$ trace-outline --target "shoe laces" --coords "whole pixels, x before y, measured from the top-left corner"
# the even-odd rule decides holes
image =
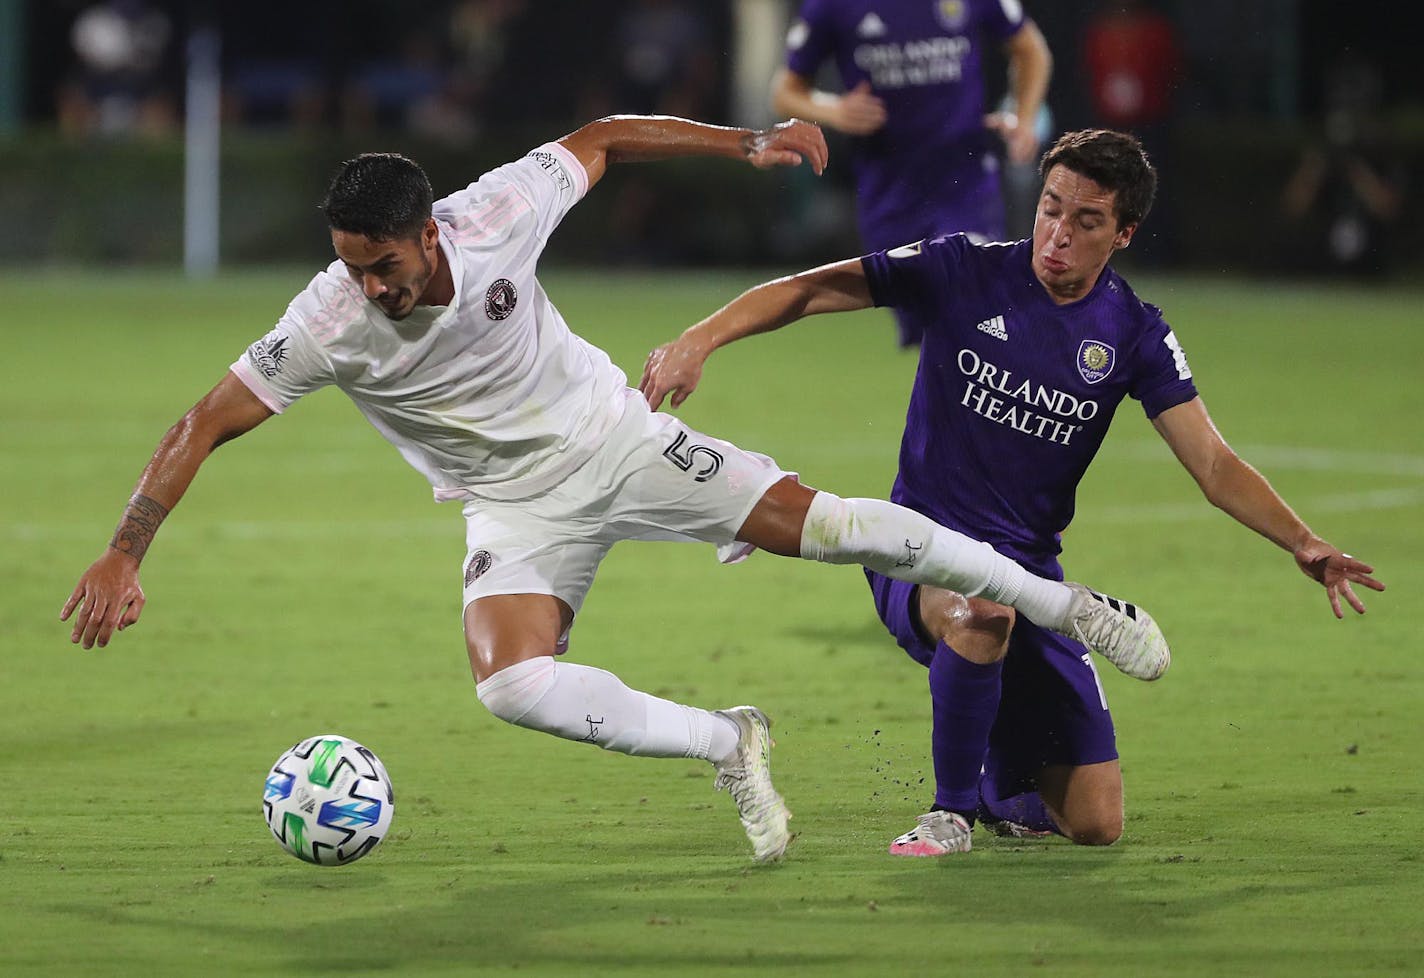
[[[1124,641],[1129,622],[1127,615],[1090,596],[1082,611],[1074,618],[1074,628],[1083,643],[1097,649],[1121,653],[1120,643]]]
[[[738,766],[721,769],[714,780],[714,789],[721,791],[726,791],[731,794],[740,811],[745,814],[759,812],[766,804],[765,793],[761,790],[760,779],[749,775],[746,767]]]

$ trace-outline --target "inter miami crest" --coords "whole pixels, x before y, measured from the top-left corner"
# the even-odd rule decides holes
[[[493,557],[488,551],[480,550],[470,556],[465,570],[464,581],[466,587],[471,585],[491,568],[493,561]]]
[[[507,318],[513,311],[517,303],[517,291],[513,283],[505,278],[500,278],[493,283],[486,292],[485,303],[485,310],[488,317],[492,320],[498,321]]]
[[[1085,340],[1080,345],[1077,356],[1077,368],[1080,375],[1088,384],[1097,384],[1110,374],[1115,363],[1115,348],[1101,340]]]

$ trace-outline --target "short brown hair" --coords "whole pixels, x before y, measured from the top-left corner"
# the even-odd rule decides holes
[[[1114,194],[1119,227],[1142,222],[1150,210],[1155,196],[1157,175],[1139,140],[1127,133],[1103,129],[1089,129],[1065,133],[1042,157],[1039,167],[1040,176],[1045,178],[1054,166],[1060,165],[1093,181]]]

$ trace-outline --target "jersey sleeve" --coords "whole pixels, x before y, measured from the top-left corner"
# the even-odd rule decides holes
[[[458,236],[469,233],[485,236],[511,227],[525,214],[532,215],[534,235],[545,242],[564,217],[589,189],[588,173],[575,155],[561,144],[550,142],[536,148],[520,159],[494,169],[466,188],[437,202],[435,208],[436,216],[449,220]]]
[[[321,275],[291,303],[273,329],[252,344],[230,367],[230,371],[272,411],[281,414],[302,396],[337,381],[330,358],[312,331],[322,320],[340,311],[329,307],[336,296],[321,297],[332,287],[321,288]]]
[[[813,78],[834,47],[834,30],[830,12],[824,0],[805,0],[796,19],[788,30],[786,41],[786,65],[789,70],[805,78]]]
[[[1016,34],[1028,21],[1020,0],[982,0],[983,29],[987,35],[999,41],[1004,41]]]
[[[878,307],[915,308],[932,308],[946,276],[946,268],[955,261],[957,248],[963,244],[963,235],[944,237],[925,240],[865,255],[861,259],[873,302]]]
[[[1167,409],[1194,399],[1198,393],[1184,352],[1174,332],[1154,309],[1151,323],[1138,349],[1139,368],[1129,394],[1141,403],[1148,418],[1153,419]]]

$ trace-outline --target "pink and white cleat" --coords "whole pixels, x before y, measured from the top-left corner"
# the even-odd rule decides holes
[[[889,847],[889,853],[896,856],[930,857],[971,851],[971,827],[965,818],[957,813],[946,811],[932,811],[918,817],[916,827],[895,839]]]

